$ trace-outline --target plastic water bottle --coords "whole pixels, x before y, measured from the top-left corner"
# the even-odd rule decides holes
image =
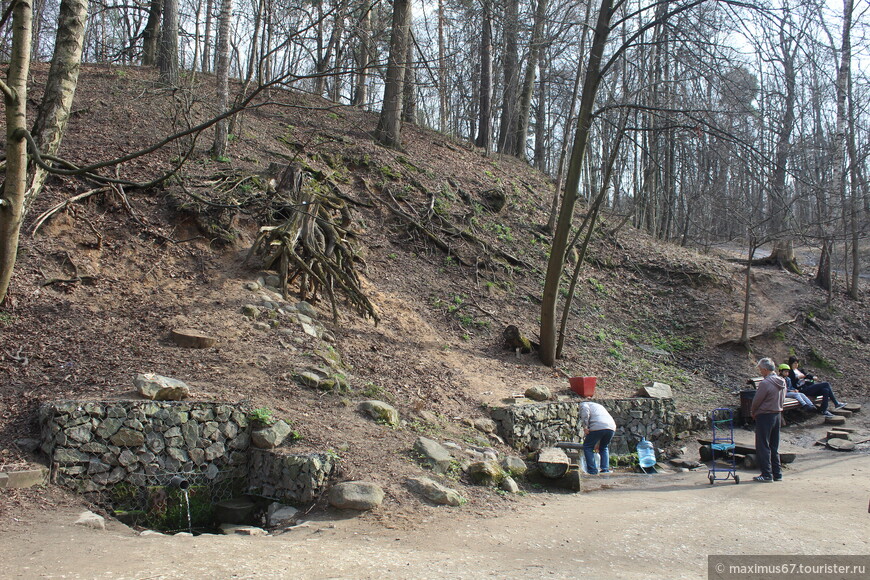
[[[656,464],[656,458],[653,444],[644,438],[637,444],[637,452],[640,466],[645,469],[652,467]]]
[[[600,472],[600,456],[598,452],[594,452],[593,456],[594,460],[593,461],[596,472]]]

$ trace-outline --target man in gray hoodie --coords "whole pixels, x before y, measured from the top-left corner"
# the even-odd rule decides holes
[[[769,358],[763,358],[757,362],[757,367],[763,378],[759,384],[751,406],[751,414],[756,423],[756,450],[757,462],[761,471],[761,475],[754,477],[754,481],[763,482],[782,481],[781,465],[778,450],[780,437],[781,417],[786,391],[786,384],[783,378],[775,374],[775,363]]]

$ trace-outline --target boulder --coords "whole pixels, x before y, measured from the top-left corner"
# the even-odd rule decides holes
[[[390,426],[397,426],[400,421],[400,417],[398,411],[392,406],[384,402],[375,400],[370,400],[360,403],[358,410],[368,415],[378,422]]]
[[[663,383],[655,382],[651,382],[640,389],[639,396],[644,397],[661,399],[666,398],[673,398],[673,393],[670,385]]]
[[[471,464],[468,468],[468,475],[473,482],[480,485],[493,486],[499,485],[506,475],[503,469],[494,461],[479,461]]]
[[[234,535],[259,536],[268,535],[268,532],[260,528],[254,526],[246,525],[222,524],[220,527],[221,532],[226,535]]]
[[[315,320],[318,318],[318,314],[315,308],[309,303],[304,301],[299,301],[295,306],[296,310],[301,314]]]
[[[80,514],[78,518],[74,523],[76,525],[80,525],[96,529],[105,530],[105,519],[101,516],[90,511],[85,511]]]
[[[443,446],[437,442],[428,438],[420,436],[414,443],[413,449],[418,455],[421,463],[430,467],[436,472],[444,474],[448,472],[454,461],[449,451]]]
[[[534,386],[527,388],[524,394],[526,398],[536,401],[543,401],[547,400],[551,397],[551,393],[548,387],[544,386]]]
[[[288,424],[284,420],[279,420],[269,426],[253,430],[251,433],[251,442],[255,447],[263,449],[270,449],[280,446],[292,430]]]
[[[502,468],[512,476],[522,476],[527,472],[528,468],[526,462],[518,456],[506,456],[501,461]]]
[[[496,424],[492,419],[486,418],[478,418],[473,420],[473,424],[474,428],[481,432],[489,434],[495,432],[496,428]]]
[[[422,495],[435,504],[443,505],[458,506],[462,504],[464,500],[458,492],[439,483],[429,478],[411,478],[407,480],[408,487],[413,491]]]
[[[134,380],[134,385],[139,393],[145,398],[153,400],[182,400],[186,398],[190,395],[190,389],[184,382],[152,373],[146,373],[144,374],[137,374]]]
[[[213,347],[217,340],[215,337],[204,334],[194,329],[186,328],[174,329],[170,332],[170,339],[177,345],[182,347],[200,349]]]
[[[378,506],[383,502],[384,496],[384,492],[381,487],[374,483],[357,481],[345,482],[334,485],[330,490],[328,495],[329,503],[334,507],[341,509],[351,509],[361,511],[370,510]]]
[[[515,480],[511,476],[507,476],[500,482],[500,489],[508,493],[516,494],[520,491],[519,487]]]
[[[294,524],[298,517],[298,510],[294,507],[285,505],[274,501],[267,509],[267,523],[269,527],[286,527]]]

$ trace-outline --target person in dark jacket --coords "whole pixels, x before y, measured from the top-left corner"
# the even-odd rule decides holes
[[[778,374],[785,380],[787,389],[786,398],[792,398],[797,400],[801,405],[802,409],[808,412],[816,412],[816,408],[812,400],[810,399],[795,388],[791,379],[790,376],[791,367],[787,364],[783,363],[778,366]]]
[[[764,379],[759,384],[751,406],[751,414],[756,423],[756,455],[761,474],[753,479],[754,481],[763,482],[782,481],[781,465],[778,450],[780,436],[781,418],[786,391],[786,381],[775,373],[776,365],[770,358],[763,358],[757,362],[757,368]]]
[[[789,372],[789,376],[792,386],[812,400],[819,396],[823,397],[822,404],[820,408],[821,414],[825,416],[834,416],[828,411],[829,401],[833,402],[837,409],[844,407],[846,403],[842,401],[838,401],[829,382],[815,382],[815,377],[799,369],[799,361],[797,357],[791,356],[788,363],[791,368]]]

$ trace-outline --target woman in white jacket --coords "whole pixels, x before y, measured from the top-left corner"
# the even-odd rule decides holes
[[[579,426],[583,427],[584,437],[583,447],[587,473],[594,475],[600,471],[595,467],[594,456],[594,449],[598,445],[601,473],[610,473],[609,458],[609,446],[616,429],[615,421],[606,409],[600,404],[588,401],[581,404]]]

